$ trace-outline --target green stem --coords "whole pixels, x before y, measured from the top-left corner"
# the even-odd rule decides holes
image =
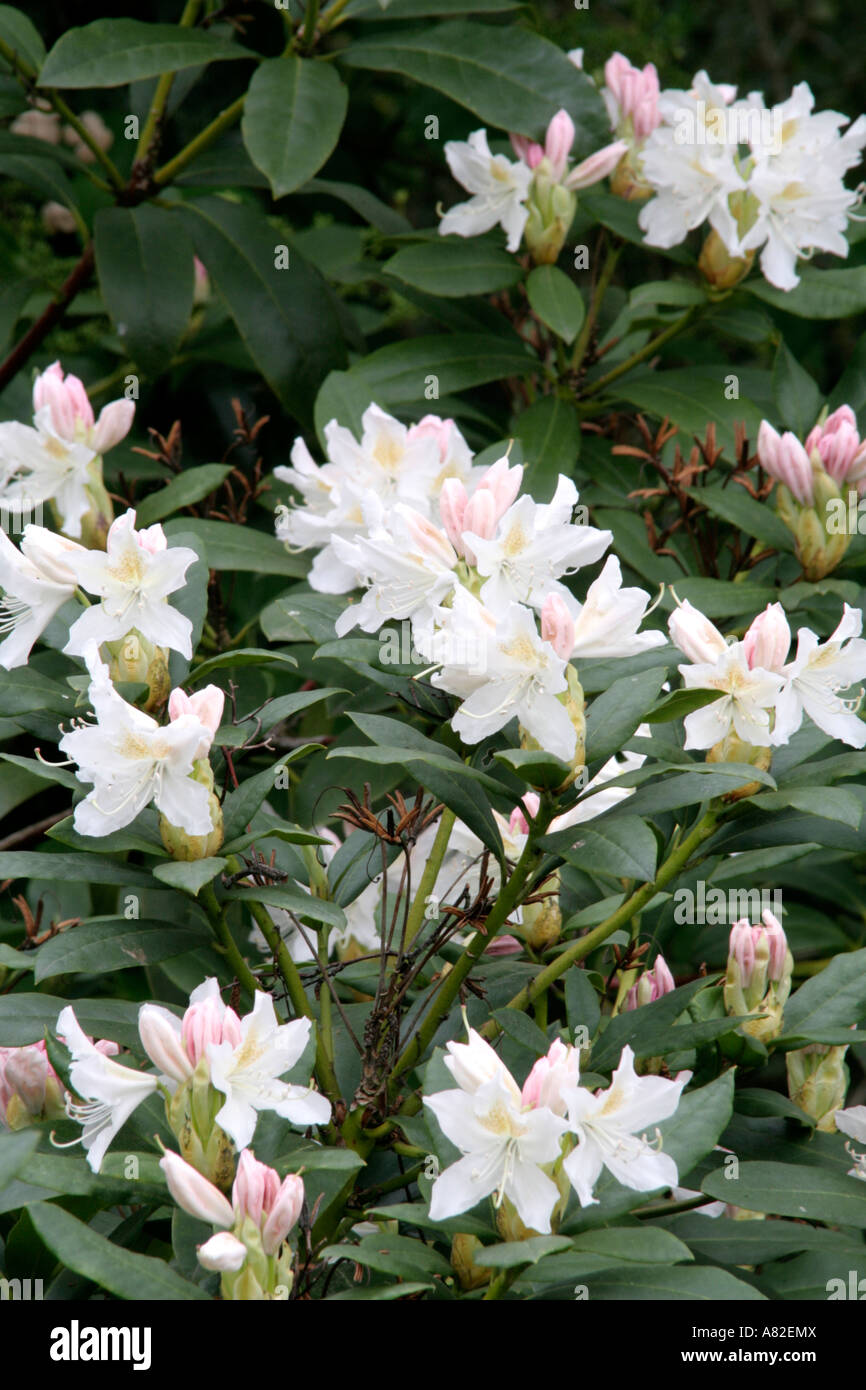
[[[584,959],[641,911],[662,887],[681,872],[695,850],[715,832],[719,817],[719,813],[708,811],[661,867],[653,881],[642,886],[615,912],[597,927],[576,941],[536,976],[534,980],[509,1001],[507,1007],[525,1011],[556,980],[574,964]],[[493,1019],[478,1031],[489,1041],[503,1030]]]
[[[582,393],[582,400],[597,394],[646,359],[654,355],[657,350],[683,330],[691,321],[695,313],[695,306],[691,306],[673,323],[655,337],[651,339],[640,349],[600,378],[589,384]]]
[[[241,116],[245,100],[245,93],[222,112],[183,149],[154,174],[154,183],[159,186],[163,186],[171,182],[191,162],[223,133],[232,127]]]
[[[319,0],[307,0],[304,23],[301,38],[301,46],[308,51],[312,45],[319,13]]]
[[[324,1092],[332,1102],[341,1098],[334,1065],[334,1037],[333,1033],[331,983],[327,971],[324,969],[321,987],[319,991],[319,1020],[316,1037],[317,1044],[316,1057],[316,1073],[318,1081]],[[318,933],[319,954],[326,962],[329,928],[325,925]]]
[[[501,889],[492,910],[486,920],[484,931],[476,931],[462,955],[445,977],[429,1004],[423,1021],[395,1064],[389,1078],[389,1086],[393,1087],[401,1075],[412,1067],[423,1055],[441,1021],[448,1013],[464,981],[520,901],[523,891],[542,857],[542,852],[535,848],[535,841],[545,833],[552,816],[552,807],[543,800],[533,821],[525,847],[509,880]]]
[[[455,813],[445,807],[442,813],[432,849],[422,874],[407,918],[405,935],[404,950],[409,947],[423,924],[426,902],[433,890],[445,855],[450,837],[456,818]]]
[[[320,32],[324,33],[334,27],[337,23],[342,22],[341,18],[342,12],[346,7],[348,0],[335,0],[324,12],[321,16],[319,27]]]
[[[286,988],[296,1016],[312,1018],[312,1011],[301,981],[299,973],[286,944],[263,904],[250,901],[249,906],[252,914],[276,960],[282,980]]]
[[[576,341],[572,357],[571,368],[575,371],[580,367],[586,354],[593,329],[597,320],[601,304],[614,273],[622,248],[617,245],[610,245],[602,270],[593,292],[589,309]]]
[[[153,139],[164,116],[176,74],[173,70],[160,75],[136,151],[135,163],[140,163],[146,159]],[[179,22],[179,27],[186,29],[194,27],[202,4],[202,0],[188,0]]]
[[[259,983],[251,972],[231,934],[225,915],[219,904],[211,884],[206,884],[199,890],[199,900],[208,918],[217,941],[217,947],[225,956],[235,975],[244,988],[253,994],[260,988]]]

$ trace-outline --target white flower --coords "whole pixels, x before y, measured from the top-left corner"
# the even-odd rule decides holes
[[[494,1194],[497,1208],[507,1197],[526,1226],[542,1233],[550,1232],[550,1217],[560,1195],[555,1183],[540,1167],[559,1158],[562,1135],[569,1124],[546,1107],[524,1108],[520,1090],[502,1063],[488,1080],[479,1080],[473,1067],[465,1078],[469,1089],[448,1090],[425,1097],[424,1102],[433,1112],[444,1134],[465,1155],[446,1169],[434,1182],[429,1215],[435,1222],[467,1212],[486,1196]],[[456,1079],[460,1081],[464,1071],[451,1067]]]
[[[452,208],[442,217],[439,228],[441,235],[453,233],[463,237],[477,236],[500,224],[507,235],[507,249],[512,252],[518,250],[528,214],[525,204],[533,177],[532,170],[520,160],[514,164],[503,155],[492,156],[485,129],[480,129],[469,135],[468,142],[448,142],[445,146],[445,154],[454,179],[473,196],[467,201]]]
[[[68,1115],[83,1126],[81,1141],[87,1153],[88,1162],[93,1172],[98,1172],[108,1146],[136,1108],[157,1089],[157,1077],[122,1066],[103,1053],[83,1032],[71,1006],[66,1006],[58,1016],[56,1032],[63,1038],[73,1058],[69,1073],[71,1085],[76,1094],[84,1097],[86,1104],[79,1104],[67,1098],[66,1107]]]
[[[208,835],[212,829],[208,788],[190,777],[198,747],[212,735],[196,716],[184,715],[164,727],[122,699],[111,683],[107,667],[100,661],[95,646],[84,655],[91,678],[89,697],[96,716],[96,724],[83,725],[65,734],[59,744],[61,751],[78,764],[78,780],[93,783],[93,790],[75,808],[74,821],[77,832],[100,837],[129,824],[152,800],[170,823],[193,835]]]
[[[678,667],[686,689],[721,690],[722,697],[684,717],[685,749],[708,749],[727,736],[733,728],[741,740],[755,746],[767,746],[772,742],[769,715],[784,684],[783,678],[760,667],[749,668],[744,643],[738,642],[727,647],[715,662]]]
[[[91,605],[73,625],[65,651],[71,655],[82,655],[91,642],[100,644],[121,639],[134,628],[154,645],[176,650],[188,659],[192,656],[191,621],[167,603],[167,596],[183,586],[186,571],[197,558],[196,552],[187,547],[168,547],[163,528],[158,524],[139,531],[135,530],[136,512],[132,508],[112,522],[108,532],[105,551],[80,549],[67,561],[83,589],[101,597],[101,604]]]
[[[555,494],[550,504],[539,504],[527,495],[520,498],[503,514],[493,538],[487,539],[469,531],[464,534],[476,559],[477,572],[488,577],[480,592],[483,602],[495,612],[513,600],[540,607],[550,592],[568,593],[558,578],[599,559],[611,542],[613,533],[588,526],[571,525],[571,515],[579,497],[573,481],[560,474]]]
[[[76,592],[77,580],[65,560],[66,547],[78,549],[75,544],[33,525],[24,528],[20,552],[11,542],[4,531],[0,530],[0,590],[4,591],[0,605],[0,663],[7,671],[26,664],[33,645],[63,605]],[[40,544],[42,535],[56,544]]]
[[[360,603],[346,608],[336,621],[336,635],[342,636],[357,625],[367,632],[376,632],[387,620],[412,618],[414,629],[422,633],[432,628],[435,609],[454,588],[457,582],[454,571],[458,558],[446,535],[413,508],[397,502],[384,517],[378,504],[367,511],[371,524],[368,538],[361,536],[351,543],[335,537],[333,544],[338,558],[348,567],[353,567],[368,586]]]
[[[866,1144],[866,1106],[861,1105],[844,1109],[837,1109],[834,1114],[834,1121],[838,1130],[858,1142]],[[855,1162],[855,1166],[847,1172],[851,1176],[866,1181],[866,1153],[856,1152],[850,1144],[846,1144],[846,1150]]]
[[[210,1068],[210,1083],[227,1098],[216,1116],[216,1122],[233,1140],[238,1149],[245,1148],[253,1138],[258,1110],[272,1110],[278,1115],[300,1126],[328,1124],[331,1112],[330,1102],[324,1096],[308,1087],[283,1082],[279,1078],[296,1063],[304,1051],[311,1027],[310,1019],[299,1019],[282,1025],[278,1022],[271,997],[257,991],[252,1012],[241,1019],[241,1042],[233,1047],[229,1041],[208,1044],[206,1052]]]
[[[50,407],[46,405],[34,416],[35,428],[14,421],[0,425],[0,458],[15,475],[4,490],[4,501],[34,503],[53,501],[61,518],[63,530],[73,537],[80,537],[82,519],[91,508],[87,487],[96,479],[91,465],[97,457],[94,449],[80,440],[66,440],[55,430]]]
[[[578,662],[582,658],[625,658],[667,643],[665,635],[657,631],[638,632],[650,600],[646,592],[638,588],[623,588],[620,564],[616,556],[609,556],[599,577],[589,586],[584,605],[576,605],[578,611],[574,626],[574,644],[570,657]]]
[[[465,743],[474,744],[496,733],[515,717],[545,750],[566,761],[572,759],[576,744],[576,734],[566,709],[556,696],[567,689],[565,663],[539,635],[533,612],[517,603],[509,603],[502,614],[494,617],[464,589],[456,589],[453,609],[439,609],[439,619],[447,624],[433,637],[430,648],[435,660],[445,660],[442,669],[431,678],[435,686],[465,698],[450,722]],[[467,665],[467,655],[476,649]]]
[[[859,749],[866,745],[866,725],[855,712],[860,700],[846,701],[837,694],[866,676],[866,641],[861,640],[862,612],[845,604],[843,616],[835,631],[826,642],[820,643],[815,633],[805,627],[799,630],[796,658],[783,668],[784,684],[776,706],[776,722],[772,742],[783,745],[801,725],[804,712],[825,733]]]
[[[678,1180],[677,1167],[673,1159],[647,1140],[646,1132],[675,1113],[684,1087],[691,1078],[691,1072],[681,1072],[674,1081],[652,1076],[638,1077],[634,1070],[632,1049],[626,1046],[608,1089],[594,1094],[581,1086],[567,1092],[569,1129],[578,1137],[578,1144],[564,1160],[564,1169],[583,1207],[597,1203],[592,1191],[605,1166],[623,1186],[639,1192],[674,1186]]]

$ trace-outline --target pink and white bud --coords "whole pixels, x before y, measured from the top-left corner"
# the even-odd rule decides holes
[[[660,92],[658,74],[654,64],[648,64],[642,69],[635,68],[621,53],[615,53],[604,66],[606,103],[614,127],[627,120],[631,121],[635,139],[643,140],[662,122],[658,106]]]
[[[639,980],[628,990],[624,1007],[627,1010],[633,1010],[641,1006],[655,1001],[675,989],[675,980],[663,957],[658,955],[652,968],[643,972]]]
[[[225,694],[219,687],[209,685],[201,690],[189,695],[179,687],[172,691],[169,698],[168,709],[169,718],[172,722],[184,715],[194,715],[211,734],[210,740],[202,740],[196,753],[197,758],[207,757],[213,738],[220,726],[224,708]]]
[[[147,553],[153,555],[163,552],[167,547],[167,539],[160,523],[155,523],[149,527],[141,529],[136,532],[136,540],[139,547]]]
[[[740,983],[743,989],[748,989],[755,966],[755,957],[756,937],[749,921],[745,918],[733,923],[729,939],[729,958],[735,961],[738,967]]]
[[[408,428],[407,439],[413,441],[418,438],[431,437],[435,440],[439,449],[440,461],[444,463],[448,457],[450,451],[452,436],[455,426],[454,420],[450,418],[444,419],[433,414],[429,414]]]
[[[525,944],[512,935],[506,933],[497,935],[485,950],[485,958],[503,958],[513,956],[523,952]]]
[[[233,1049],[239,1046],[242,1038],[240,1019],[233,1009],[223,1006],[219,998],[209,997],[187,1007],[182,1022],[182,1041],[191,1063],[195,1068],[210,1043],[218,1044],[227,1040]]]
[[[564,1092],[577,1086],[579,1082],[579,1050],[556,1039],[551,1045],[547,1054],[536,1061],[522,1089],[521,1098],[523,1106],[533,1108],[545,1106],[558,1115],[565,1115],[567,1106]]]
[[[724,637],[705,615],[687,601],[683,601],[668,618],[668,626],[671,638],[680,651],[693,663],[715,663],[727,648]]]
[[[423,558],[430,560],[433,564],[446,569],[453,568],[458,558],[446,534],[420,513],[411,507],[398,505],[397,509],[404,519],[409,535]]]
[[[523,474],[523,465],[509,466],[507,456],[496,461],[483,475],[476,491],[489,490],[494,497],[496,512],[496,519],[499,520],[514,502],[520,490]]]
[[[447,1042],[446,1047],[448,1055],[444,1058],[445,1065],[459,1086],[468,1093],[473,1094],[483,1085],[504,1072],[503,1064],[495,1051],[475,1030],[469,1028],[469,1043]]]
[[[757,451],[760,464],[769,475],[786,486],[799,503],[809,507],[813,500],[813,471],[809,455],[804,447],[792,432],[788,431],[781,436],[765,419],[758,430]]]
[[[512,811],[509,821],[509,829],[513,835],[527,835],[529,831],[529,823],[537,814],[540,803],[540,797],[537,793],[529,792],[522,797],[522,806],[517,807]]]
[[[162,1007],[145,1004],[139,1009],[138,1024],[139,1035],[144,1048],[154,1065],[164,1074],[181,1084],[191,1076],[194,1069],[184,1045],[180,1029],[173,1024],[166,1011]]]
[[[545,151],[542,145],[518,134],[511,133],[509,137],[513,149],[518,158],[532,170],[538,167],[545,155]]]
[[[564,180],[564,186],[573,191],[581,190],[596,184],[612,173],[629,149],[628,142],[620,140],[606,145],[576,166]]]
[[[784,974],[787,966],[788,946],[786,935],[781,924],[771,911],[765,910],[762,915],[763,928],[754,928],[755,931],[762,932],[769,946],[769,961],[768,974],[771,981],[778,981]]]
[[[550,121],[546,133],[544,153],[550,165],[552,176],[557,182],[561,181],[567,170],[568,160],[575,136],[575,126],[567,111],[561,108]]]
[[[119,399],[105,406],[100,413],[90,444],[97,454],[104,454],[126,437],[132,425],[136,407],[133,401],[125,399]]]
[[[198,1261],[205,1269],[222,1273],[235,1272],[241,1269],[247,1258],[246,1246],[229,1231],[220,1231],[199,1247],[197,1251]]]
[[[443,483],[439,499],[439,508],[443,526],[452,545],[458,554],[464,555],[462,536],[464,518],[468,500],[466,489],[461,481],[455,478],[448,478]]]
[[[481,539],[490,539],[494,534],[498,519],[496,502],[492,490],[480,486],[467,503],[464,515],[464,540],[463,544],[466,557],[470,564],[475,564],[476,558],[465,538],[470,533]]]
[[[782,605],[777,603],[767,605],[766,609],[753,620],[746,632],[743,641],[747,663],[750,669],[758,667],[779,674],[787,658],[791,639],[790,629]]]
[[[47,406],[54,430],[62,438],[71,442],[86,436],[94,424],[93,410],[82,382],[74,375],[64,375],[61,365],[57,360],[35,379],[33,390],[33,408],[35,414]]]
[[[861,441],[854,412],[849,406],[843,405],[829,415],[822,425],[816,426],[807,437],[804,448],[810,457],[816,450],[826,472],[838,483],[843,482],[848,476],[861,448]]]
[[[280,1180],[275,1170],[257,1160],[251,1150],[244,1149],[240,1156],[232,1190],[232,1204],[236,1218],[249,1217],[256,1226],[261,1226],[263,1213],[270,1211],[280,1190]]]
[[[231,1204],[222,1193],[190,1164],[174,1152],[166,1152],[160,1161],[160,1166],[165,1175],[168,1188],[173,1198],[184,1211],[196,1218],[227,1230],[234,1223],[234,1212]],[[223,1267],[206,1265],[207,1269]]]
[[[278,1188],[266,1217],[262,1231],[263,1248],[267,1255],[274,1255],[297,1223],[303,1207],[305,1196],[303,1179],[298,1175],[290,1173]]]
[[[60,1085],[56,1074],[48,1059],[44,1043],[11,1049],[5,1064],[5,1085],[10,1094],[18,1097],[29,1114],[34,1117],[41,1115],[45,1107],[47,1083],[52,1079]]]
[[[568,660],[573,652],[575,643],[575,626],[574,621],[563,599],[558,594],[549,594],[544,601],[541,612],[541,638],[550,643],[557,655],[564,660]]]

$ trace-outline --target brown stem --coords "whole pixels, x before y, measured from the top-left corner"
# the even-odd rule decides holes
[[[69,305],[88,282],[94,269],[94,252],[92,240],[86,247],[81,257],[63,286],[57,298],[53,300],[24,336],[15,346],[0,366],[0,391],[2,391],[38,348],[51,331],[62,319]]]
[[[54,813],[39,821],[18,830],[0,840],[0,852],[11,849],[41,834],[69,816],[69,809]]]

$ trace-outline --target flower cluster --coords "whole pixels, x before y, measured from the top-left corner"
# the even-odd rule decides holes
[[[626,1046],[608,1089],[593,1092],[579,1084],[579,1051],[557,1040],[535,1064],[521,1089],[495,1051],[471,1028],[467,1044],[448,1042],[445,1064],[459,1087],[424,1097],[446,1137],[460,1149],[462,1157],[446,1169],[434,1182],[430,1209],[431,1219],[442,1220],[464,1213],[491,1194],[498,1212],[509,1201],[526,1228],[541,1233],[550,1232],[557,1208],[564,1202],[561,1176],[575,1189],[582,1207],[598,1203],[592,1192],[605,1167],[624,1186],[640,1192],[672,1187],[678,1179],[675,1161],[661,1150],[658,1130],[651,1144],[646,1132],[674,1114],[691,1072],[681,1072],[675,1080],[636,1075],[632,1050]]]
[[[845,604],[843,616],[830,638],[823,642],[809,628],[798,629],[796,655],[788,661],[791,633],[781,603],[771,604],[751,623],[742,640],[729,642],[700,611],[684,601],[669,618],[670,638],[691,663],[679,667],[686,689],[719,690],[720,698],[685,716],[686,749],[712,749],[733,735],[745,745],[767,748],[786,744],[807,716],[826,734],[859,749],[866,746],[866,724],[857,715],[861,697],[847,699],[841,694],[866,675],[866,642],[861,638],[862,612]]]
[[[106,405],[96,419],[85,388],[77,377],[64,373],[58,361],[36,378],[33,390],[33,427],[14,421],[0,424],[0,504],[7,510],[31,511],[34,505],[51,502],[63,532],[73,538],[102,544],[113,511],[102,481],[102,455],[121,441],[130,430],[135,411],[135,402],[123,398]]]
[[[252,1142],[259,1110],[268,1110],[301,1127],[328,1123],[331,1103],[314,1089],[280,1080],[298,1062],[306,1046],[312,1024],[305,1018],[280,1025],[270,996],[256,991],[252,1012],[241,1018],[222,1001],[217,980],[210,977],[193,991],[182,1020],[161,1005],[145,1004],[139,1009],[138,1028],[141,1045],[158,1072],[137,1071],[115,1061],[83,1033],[71,1005],[61,1010],[56,1028],[71,1053],[70,1084],[81,1102],[67,1099],[67,1114],[82,1125],[81,1139],[91,1168],[98,1172],[110,1142],[140,1104],[158,1091],[165,1097],[167,1121],[180,1142],[182,1154],[197,1169],[224,1187],[226,1172],[233,1167],[231,1143],[240,1151]]]
[[[781,1033],[783,1009],[791,989],[793,959],[783,927],[773,913],[768,910],[763,913],[761,925],[751,925],[747,919],[739,919],[731,928],[724,994],[725,1006],[729,1014],[737,1017],[757,1013],[758,1017],[742,1025],[743,1030],[764,1043]]]
[[[553,499],[544,505],[520,493],[523,471],[503,457],[485,471],[473,465],[452,422],[430,419],[408,430],[373,406],[364,415],[361,443],[333,422],[328,428],[329,462],[318,469],[301,444],[295,444],[292,469],[277,474],[300,489],[304,504],[281,512],[276,531],[288,543],[320,546],[310,577],[312,587],[340,593],[362,584],[366,591],[360,603],[349,605],[335,624],[339,636],[356,627],[373,634],[389,620],[410,620],[416,650],[437,669],[431,683],[461,700],[451,724],[468,745],[499,732],[516,716],[527,741],[572,764],[582,763],[583,699],[571,658],[631,656],[665,642],[661,632],[637,632],[650,600],[643,590],[623,588],[619,562],[612,555],[580,604],[562,580],[600,559],[612,541],[612,533],[572,521],[579,495],[571,480],[560,474]],[[422,450],[423,468],[412,466]]]

